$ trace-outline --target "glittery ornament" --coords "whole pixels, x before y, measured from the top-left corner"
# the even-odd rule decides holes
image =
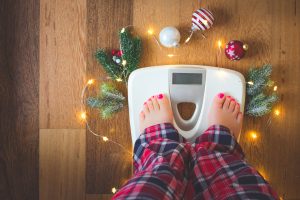
[[[239,60],[244,57],[245,54],[248,49],[248,45],[243,43],[243,42],[236,40],[232,40],[226,45],[225,50],[225,55],[226,55],[228,59],[236,61],[237,60]]]
[[[192,29],[193,31],[197,30],[201,30],[203,31],[209,29],[213,25],[214,19],[212,12],[206,9],[202,8],[200,8],[193,13],[192,18]]]

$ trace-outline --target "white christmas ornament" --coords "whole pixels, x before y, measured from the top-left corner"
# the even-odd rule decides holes
[[[175,47],[179,47],[180,37],[181,39],[180,32],[174,27],[165,27],[160,31],[159,38],[160,43],[164,46],[168,48]]]

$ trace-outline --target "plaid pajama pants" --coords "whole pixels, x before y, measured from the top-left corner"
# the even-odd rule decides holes
[[[134,152],[134,176],[114,195],[113,199],[141,199],[146,200],[155,199],[159,200],[168,199],[235,199],[278,199],[277,194],[275,192],[257,171],[243,160],[244,156],[242,149],[226,127],[217,125],[212,126],[196,139],[195,143],[191,144],[184,141],[172,124],[165,123],[148,127],[135,143]]]

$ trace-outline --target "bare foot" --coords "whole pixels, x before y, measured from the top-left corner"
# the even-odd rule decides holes
[[[154,125],[162,123],[173,123],[173,115],[171,107],[167,97],[163,94],[159,94],[159,95],[150,97],[147,102],[144,103],[144,105],[143,109],[140,114],[140,132],[142,133],[146,128],[151,126]]]
[[[242,127],[243,114],[240,111],[240,106],[236,101],[235,99],[229,96],[225,96],[223,93],[219,93],[214,99],[210,112],[208,116],[208,120],[209,126],[214,125],[222,125],[228,127],[235,137],[237,139]]]

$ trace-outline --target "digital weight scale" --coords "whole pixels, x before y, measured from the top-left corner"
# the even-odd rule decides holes
[[[128,101],[132,141],[133,145],[140,134],[139,127],[139,114],[143,108],[143,103],[148,100],[151,96],[159,94],[166,94],[171,103],[174,116],[174,125],[180,134],[189,141],[193,141],[208,128],[207,119],[210,108],[214,98],[217,94],[222,92],[235,98],[240,105],[240,108],[243,113],[245,98],[245,80],[243,75],[237,71],[221,68],[198,65],[168,65],[166,66],[157,66],[141,68],[131,73],[128,83]],[[195,103],[195,109],[191,118],[185,121],[181,116],[178,110],[178,103]]]

